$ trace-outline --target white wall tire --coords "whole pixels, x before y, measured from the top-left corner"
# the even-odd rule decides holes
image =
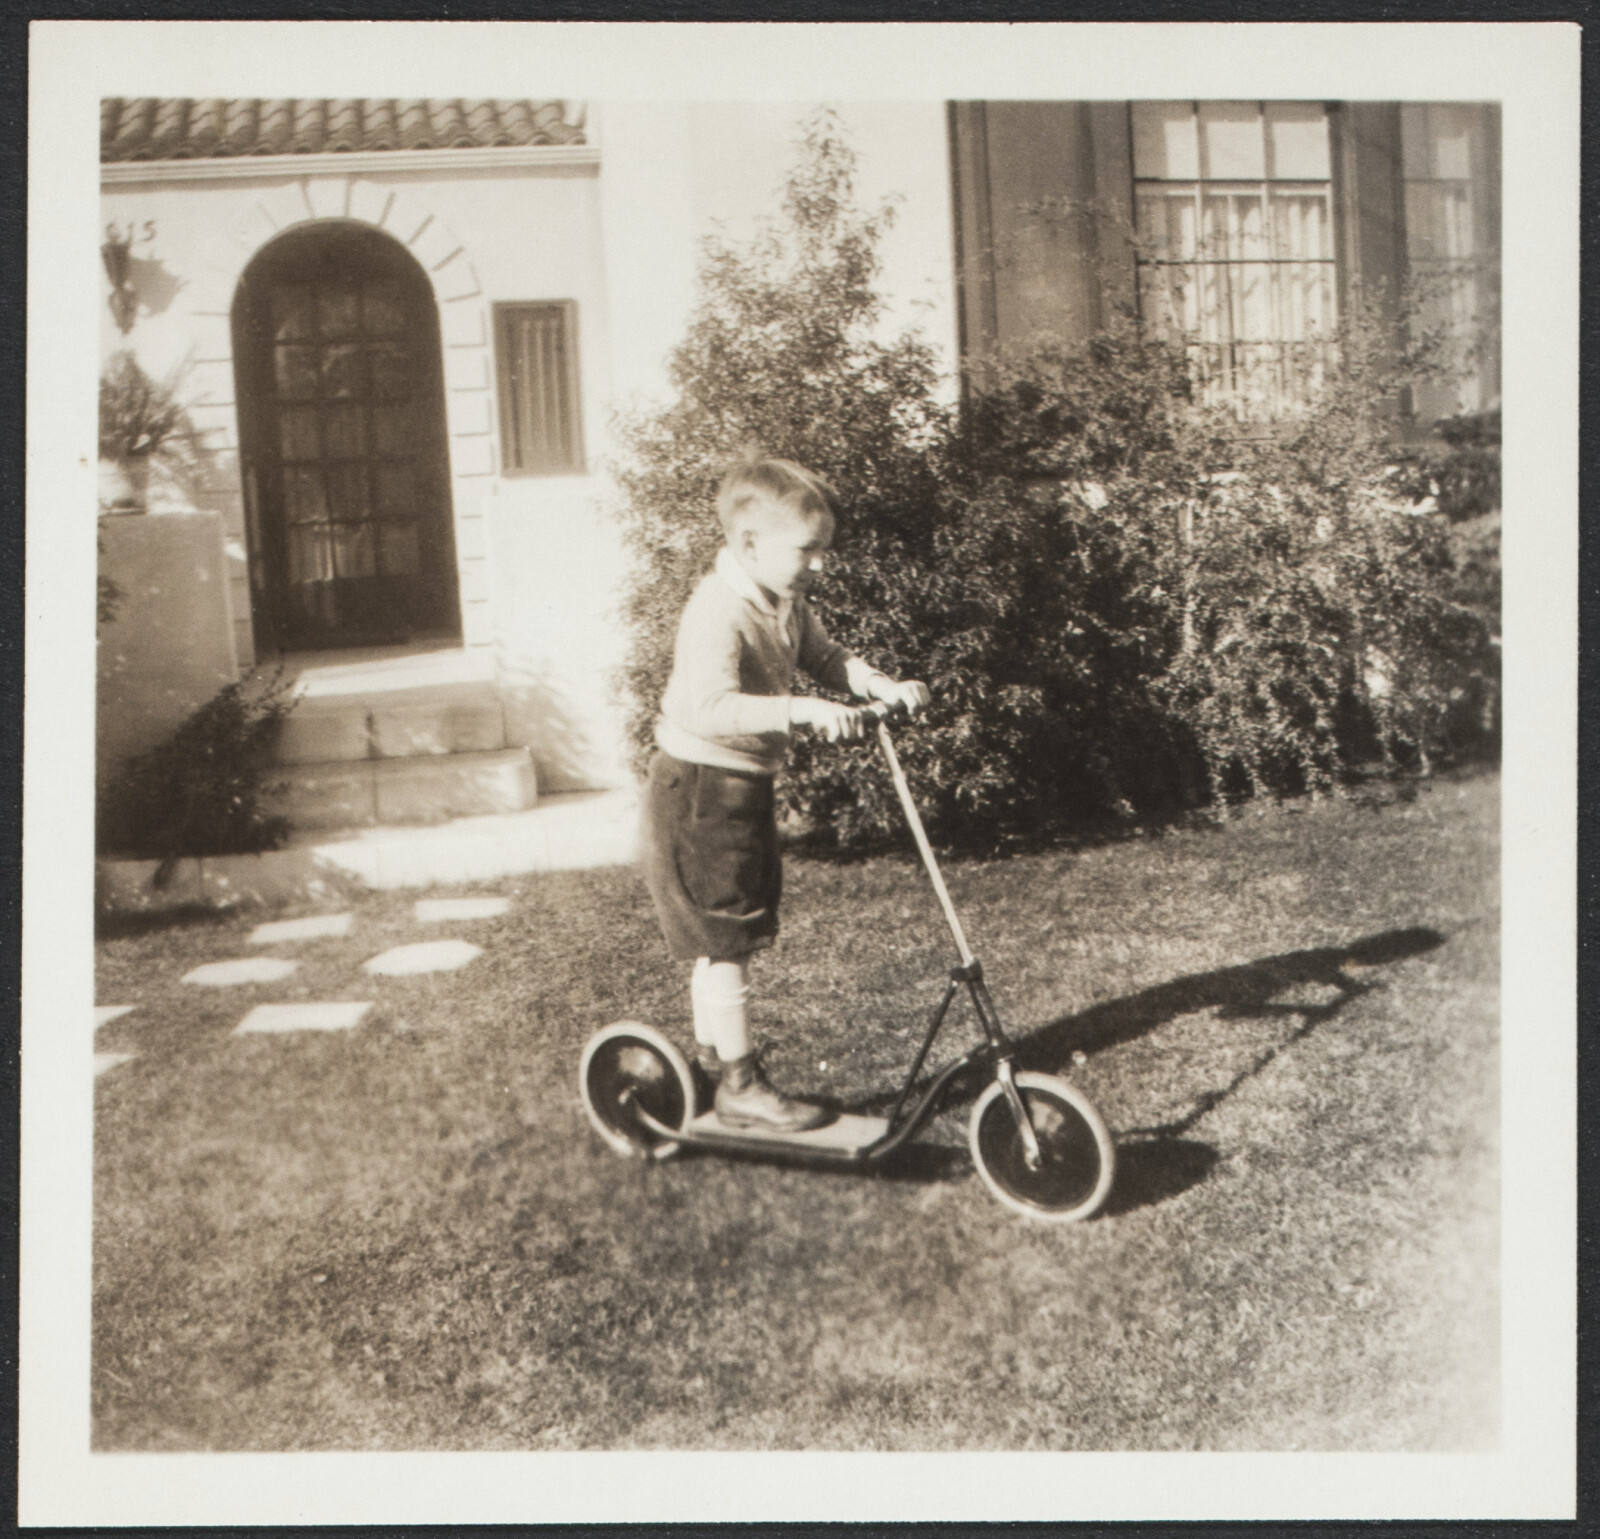
[[[1086,1096],[1058,1076],[1026,1071],[1015,1074],[1015,1081],[1046,1160],[1039,1171],[1029,1170],[1023,1157],[1021,1136],[999,1079],[988,1085],[974,1106],[969,1124],[969,1145],[975,1168],[992,1195],[1010,1210],[1032,1220],[1055,1223],[1079,1222],[1097,1212],[1110,1193],[1115,1171],[1115,1146],[1101,1118]]]
[[[579,1093],[588,1120],[609,1147],[623,1156],[660,1161],[678,1152],[679,1143],[663,1139],[642,1125],[632,1111],[633,1105],[641,1105],[660,1123],[681,1130],[697,1113],[695,1082],[688,1064],[676,1047],[654,1027],[624,1020],[604,1027],[585,1046],[579,1069]]]

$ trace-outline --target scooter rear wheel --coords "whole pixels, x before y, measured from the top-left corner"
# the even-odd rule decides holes
[[[1115,1147],[1097,1111],[1081,1092],[1057,1076],[1021,1071],[1014,1078],[1043,1156],[1040,1168],[1032,1170],[1026,1162],[1023,1143],[1013,1110],[998,1079],[988,1086],[975,1104],[969,1126],[969,1145],[978,1173],[992,1194],[1009,1209],[1033,1219],[1060,1223],[1086,1219],[1099,1209],[1110,1192],[1115,1168]]]
[[[649,1130],[637,1115],[641,1107],[657,1122],[675,1130],[683,1127],[696,1116],[695,1083],[688,1065],[676,1047],[656,1029],[640,1023],[625,1021],[605,1026],[586,1044],[579,1068],[579,1089],[586,1116],[605,1142],[620,1155],[661,1161],[677,1152],[680,1145]]]

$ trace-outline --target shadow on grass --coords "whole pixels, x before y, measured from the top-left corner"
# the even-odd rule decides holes
[[[1221,1020],[1279,1015],[1301,1017],[1301,1026],[1228,1086],[1210,1095],[1182,1124],[1148,1132],[1182,1132],[1287,1047],[1337,1014],[1347,1003],[1378,985],[1346,974],[1348,966],[1374,967],[1403,960],[1437,948],[1446,937],[1432,928],[1414,927],[1368,936],[1345,947],[1311,948],[1181,978],[1067,1015],[1027,1035],[1018,1046],[1022,1066],[1055,1072],[1077,1052],[1094,1052],[1136,1039],[1181,1016],[1212,1009]],[[1338,997],[1320,1005],[1279,1004],[1276,996],[1305,985],[1336,988]]]
[[[1137,1039],[1181,1016],[1211,1010],[1218,1020],[1281,1017],[1297,1021],[1292,1030],[1260,1053],[1224,1085],[1201,1092],[1182,1115],[1163,1124],[1118,1130],[1118,1174],[1106,1211],[1113,1214],[1164,1201],[1205,1180],[1219,1158],[1211,1146],[1184,1137],[1209,1113],[1264,1070],[1283,1052],[1336,1016],[1348,1002],[1381,985],[1346,973],[1347,967],[1376,967],[1421,955],[1441,945],[1446,937],[1432,928],[1412,927],[1378,933],[1343,947],[1312,948],[1180,978],[1064,1016],[1018,1040],[1018,1066],[1056,1073],[1069,1066],[1074,1054],[1097,1051]],[[914,1144],[897,1156],[895,1179],[931,1181],[951,1178],[964,1152]],[[984,1084],[969,1072],[952,1084],[942,1101],[946,1111],[973,1101]],[[1337,996],[1318,1005],[1280,1002],[1278,995],[1306,986],[1332,987]],[[845,1109],[879,1112],[895,1099],[892,1093],[874,1095]]]
[[[1107,1216],[1113,1217],[1175,1197],[1204,1181],[1221,1158],[1211,1145],[1173,1136],[1159,1136],[1117,1141],[1115,1183],[1102,1211]]]

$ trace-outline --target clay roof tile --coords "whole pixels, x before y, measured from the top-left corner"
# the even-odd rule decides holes
[[[107,98],[101,102],[101,159],[107,163],[162,159],[200,159],[330,151],[354,152],[541,144],[580,144],[585,142],[579,104],[521,99],[269,99]]]

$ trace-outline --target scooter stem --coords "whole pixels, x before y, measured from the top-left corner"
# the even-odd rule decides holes
[[[880,716],[876,723],[877,736],[904,812],[964,966],[971,965],[974,957],[936,861],[884,719]]]

